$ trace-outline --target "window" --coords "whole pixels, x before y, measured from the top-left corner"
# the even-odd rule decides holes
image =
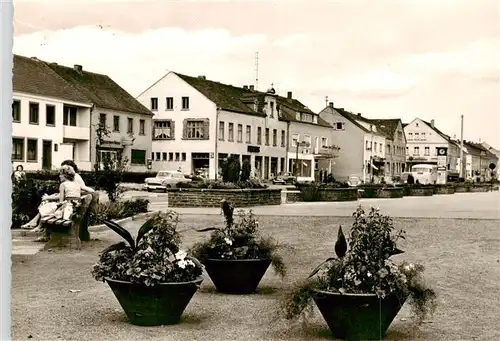
[[[406,155],[409,155],[409,147],[406,147]]]
[[[219,123],[219,141],[224,141],[224,123],[225,122],[221,121]]]
[[[53,105],[46,105],[46,125],[49,126],[55,126],[55,106]]]
[[[156,152],[156,161],[159,161],[161,156],[161,152]]]
[[[101,113],[99,118],[99,122],[101,126],[106,126],[106,114]]]
[[[234,141],[234,125],[231,121],[231,123],[228,123],[228,141]]]
[[[375,141],[374,146],[374,151],[376,154],[377,150],[377,144]]]
[[[18,100],[13,100],[12,107],[12,121],[15,122],[21,122],[21,102]]]
[[[144,150],[140,150],[132,149],[131,152],[131,164],[145,164],[146,162],[146,151]]]
[[[176,152],[175,155],[175,161],[179,161],[180,160],[180,156],[179,152]]]
[[[259,126],[257,129],[257,144],[260,145],[262,144],[262,128]]]
[[[426,133],[424,132],[422,133],[421,134],[421,140],[425,140],[426,138]]]
[[[11,159],[17,161],[24,161],[24,137],[23,139],[17,138],[13,138],[12,141],[12,152]]]
[[[174,159],[174,153],[173,152],[169,152],[169,161],[173,161]]]
[[[413,138],[413,133],[409,132],[411,133],[408,133],[408,140],[412,140]]]
[[[202,121],[187,121],[186,126],[187,133],[186,135],[188,139],[203,139],[205,135],[204,132],[204,122]]]
[[[414,132],[414,136],[415,140],[419,140],[419,133],[416,132],[415,134]]]
[[[127,133],[128,133],[132,134],[133,132],[133,118],[128,118],[128,120]]]
[[[116,115],[114,116],[113,117],[113,130],[114,132],[118,132],[121,130],[119,129],[120,123],[120,119],[119,121],[120,117]]]
[[[181,154],[181,161],[186,161],[186,154],[187,153],[183,152]]]
[[[281,130],[281,147],[285,147],[286,141],[286,134],[285,130]]]
[[[162,159],[163,161],[167,161],[167,153],[166,152],[162,152]]]
[[[242,142],[243,138],[242,139],[243,127],[241,124],[238,124],[237,131],[237,142]]]
[[[158,110],[158,98],[154,97],[152,97],[150,101],[151,101],[151,110]]]
[[[63,125],[70,126],[76,126],[77,116],[77,108],[75,107],[68,106],[64,106],[63,111]]]
[[[182,110],[189,110],[189,97],[182,97]]]
[[[297,147],[298,142],[300,137],[300,135],[296,133],[295,132],[292,136],[292,147]]]
[[[366,150],[371,150],[371,142],[370,141],[366,141]]]
[[[413,155],[417,155],[417,157],[420,153],[419,152],[419,147],[414,147],[414,150]]]
[[[397,134],[397,138],[400,140],[404,139],[403,138],[403,133],[400,131],[398,131]]]
[[[27,161],[37,161],[37,147],[38,141],[35,139],[28,139],[27,142]]]
[[[252,126],[248,125],[246,127],[246,143],[250,144],[251,142],[251,127]]]
[[[273,146],[277,146],[277,129],[273,129]]]
[[[154,160],[154,155],[155,155],[153,151],[151,154],[151,160],[155,161]]]
[[[429,156],[430,154],[430,147],[425,146],[427,147],[424,148],[424,154],[425,156]]]
[[[265,130],[265,145],[268,146],[269,146],[270,134],[270,130],[271,129],[267,128]]]
[[[140,123],[139,130],[139,135],[145,135],[145,121],[146,120],[142,119],[138,122]]]
[[[334,129],[337,130],[344,130],[344,122],[335,122],[334,125]]]
[[[388,144],[387,146],[386,144],[386,153],[389,154],[390,154],[391,148],[392,147]]]
[[[32,124],[38,124],[39,122],[39,103],[30,102],[29,105],[29,123]]]
[[[153,139],[171,139],[173,138],[172,127],[173,123],[169,120],[164,120],[160,121],[155,119],[154,124],[154,134]]]
[[[324,137],[322,137],[321,140],[321,147],[329,146],[328,145],[328,139]]]
[[[166,97],[166,110],[173,110],[173,97]]]
[[[270,107],[270,118],[273,118],[274,116],[274,102],[271,102],[269,103]]]

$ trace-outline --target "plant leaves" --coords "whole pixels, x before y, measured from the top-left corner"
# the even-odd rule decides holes
[[[138,245],[140,240],[144,237],[144,235],[150,231],[154,226],[153,219],[154,221],[154,218],[150,218],[140,227],[136,240],[136,245]]]
[[[195,231],[200,232],[205,232],[210,231],[221,230],[220,228],[214,227],[208,227],[210,228],[198,229]]]
[[[110,246],[105,249],[100,253],[103,254],[103,255],[110,252],[120,250],[127,248],[127,246],[124,241],[117,243]]]
[[[347,242],[342,230],[341,226],[339,226],[338,235],[337,240],[334,247],[336,255],[340,258],[344,257],[347,251]]]
[[[330,257],[315,268],[308,277],[309,278],[310,278],[316,274],[326,263],[336,259],[334,257]]]
[[[134,240],[132,236],[126,229],[114,222],[109,220],[104,220],[104,224],[118,234],[127,241],[132,248],[135,248],[135,244]]]
[[[194,264],[201,268],[204,268],[203,264],[197,259],[194,257],[190,256],[186,256],[185,259],[189,259],[190,260],[194,262],[192,263],[196,263]]]

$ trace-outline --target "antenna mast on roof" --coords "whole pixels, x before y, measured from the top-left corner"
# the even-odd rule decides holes
[[[255,90],[258,90],[259,71],[259,54],[257,51],[255,54],[255,74],[256,78],[255,79],[256,83],[255,86]]]

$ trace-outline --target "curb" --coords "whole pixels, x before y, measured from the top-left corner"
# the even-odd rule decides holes
[[[152,216],[159,211],[152,211],[138,214],[134,216],[124,218],[117,220],[113,221],[119,224],[143,218],[148,218]],[[40,233],[29,231],[31,230],[14,229],[16,230],[11,230],[12,237],[39,237]],[[103,232],[109,228],[104,224],[99,225],[89,226],[87,231],[95,233],[98,232]]]

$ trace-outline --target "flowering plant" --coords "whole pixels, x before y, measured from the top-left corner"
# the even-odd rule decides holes
[[[261,236],[259,232],[259,223],[252,211],[245,212],[244,210],[239,210],[236,222],[233,217],[234,207],[223,199],[221,206],[225,219],[225,226],[220,228],[216,227],[207,228],[198,230],[200,232],[213,231],[209,239],[203,242],[196,243],[188,252],[202,262],[209,259],[225,259],[230,260],[253,259],[271,259],[271,265],[274,269],[276,273],[284,277],[286,273],[286,267],[280,254],[276,253],[279,249],[285,246],[276,242],[273,238]]]
[[[318,290],[334,292],[342,294],[374,294],[381,298],[391,295],[396,295],[401,298],[409,297],[409,302],[418,320],[422,321],[428,314],[432,314],[435,308],[436,293],[424,283],[422,275],[424,269],[423,265],[404,262],[396,263],[390,257],[404,252],[396,247],[397,240],[405,238],[405,230],[400,230],[395,233],[392,219],[379,213],[378,208],[372,208],[367,215],[360,205],[353,214],[354,219],[348,243],[340,226],[335,247],[336,257],[329,258],[312,271],[308,279],[286,294],[282,306],[288,319],[296,318],[302,315],[306,308],[311,308],[312,298]]]
[[[203,265],[195,258],[188,256],[186,251],[180,250],[181,239],[176,229],[178,221],[178,215],[173,211],[159,212],[145,222],[139,230],[136,241],[125,228],[111,221],[103,221],[107,226],[121,236],[128,243],[120,242],[112,245],[101,252],[99,262],[92,268],[92,274],[96,280],[103,281],[107,278],[142,284],[149,286],[159,283],[172,282],[185,282],[192,281],[202,275]]]

